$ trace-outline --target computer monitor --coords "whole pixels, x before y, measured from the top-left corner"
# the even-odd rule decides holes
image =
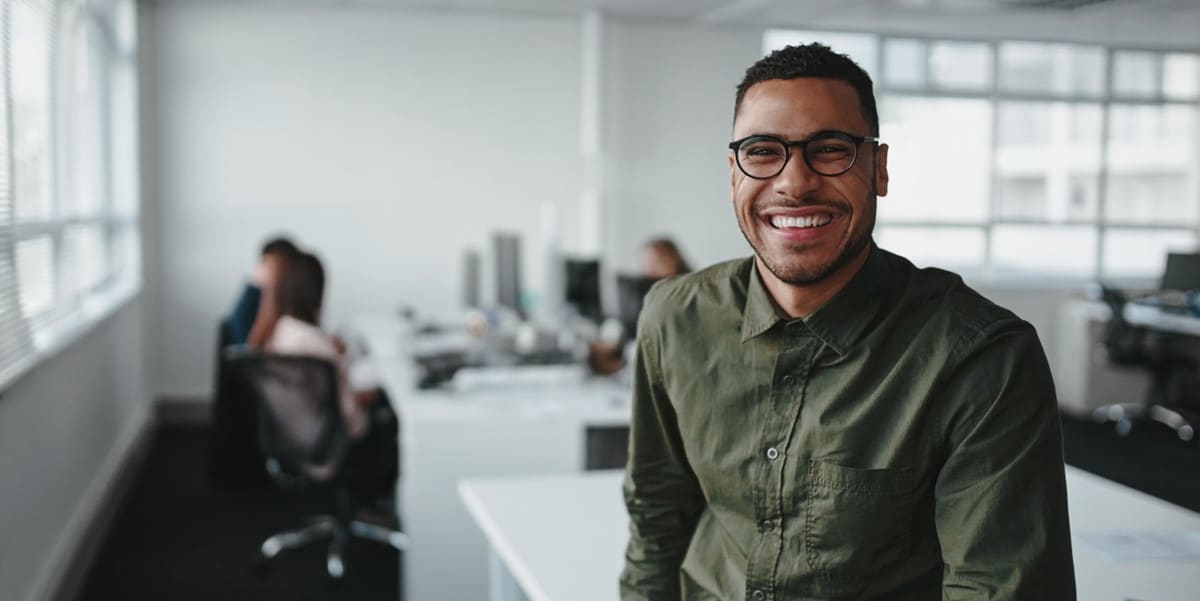
[[[642,308],[645,295],[658,280],[642,276],[628,275],[617,275],[617,288],[619,319],[625,331],[626,338],[632,338],[636,336],[636,332],[638,317]]]
[[[1200,291],[1200,253],[1169,253],[1167,257],[1166,266],[1164,271],[1160,288],[1164,290],[1193,291]]]
[[[497,232],[493,238],[496,275],[496,301],[498,305],[507,307],[522,317],[524,316],[520,303],[521,286],[520,279],[520,236],[512,233]]]
[[[574,307],[580,316],[597,321],[602,319],[601,297],[600,282],[601,278],[600,261],[596,259],[570,259],[564,259],[565,281],[565,301]]]

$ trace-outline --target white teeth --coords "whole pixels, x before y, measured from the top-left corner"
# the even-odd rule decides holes
[[[832,216],[828,214],[815,215],[802,217],[782,216],[773,216],[770,221],[771,225],[777,228],[808,228],[822,226],[827,224],[832,221]]]

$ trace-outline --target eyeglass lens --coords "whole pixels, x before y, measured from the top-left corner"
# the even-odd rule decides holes
[[[788,149],[781,140],[767,137],[756,137],[745,140],[737,149],[738,164],[747,175],[756,178],[768,178],[773,177],[782,171],[788,159]],[[853,141],[835,137],[813,138],[803,145],[804,160],[812,170],[820,174],[829,176],[844,173],[853,165],[856,158],[857,146]]]

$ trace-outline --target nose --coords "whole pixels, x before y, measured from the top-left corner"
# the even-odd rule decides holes
[[[792,152],[788,161],[784,168],[772,181],[773,188],[776,193],[787,198],[799,199],[820,187],[823,181],[823,176],[813,171],[804,160],[801,149],[795,148]]]

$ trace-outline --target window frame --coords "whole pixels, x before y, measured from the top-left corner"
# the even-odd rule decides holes
[[[1200,52],[1190,50],[1117,46],[1106,44],[1023,38],[985,39],[828,29],[773,29],[765,30],[762,38],[764,55],[777,48],[780,41],[810,34],[853,35],[873,38],[875,55],[870,58],[876,69],[872,76],[876,100],[882,108],[888,97],[967,99],[987,101],[991,108],[991,130],[987,219],[981,222],[879,219],[877,225],[904,228],[978,228],[984,235],[984,262],[978,269],[961,271],[965,277],[982,285],[1018,288],[1070,288],[1099,279],[1139,288],[1155,288],[1159,274],[1128,276],[1105,276],[1105,244],[1109,230],[1193,231],[1200,246],[1200,214],[1191,224],[1151,223],[1111,220],[1106,217],[1110,163],[1109,153],[1111,112],[1114,106],[1184,106],[1200,112],[1200,93],[1193,99],[1172,98],[1165,93],[1162,79],[1163,59],[1168,55],[1190,55],[1200,57]],[[1000,145],[1000,105],[1007,102],[1060,103],[1073,107],[1089,105],[1100,107],[1099,164],[1097,175],[1097,208],[1093,219],[1048,220],[1003,218],[999,207],[1001,179],[994,160]],[[1002,50],[1005,43],[1031,43],[1101,49],[1104,57],[1100,94],[1011,91],[1003,90],[1000,84]],[[997,227],[1010,225],[1048,227],[1090,227],[1095,231],[1094,266],[1092,273],[1066,276],[1043,273],[1003,274],[996,271],[994,238]],[[930,47],[941,42],[982,44],[988,47],[990,55],[990,80],[986,89],[972,90],[939,86],[931,80]],[[1117,93],[1115,82],[1115,57],[1122,52],[1151,53],[1156,59],[1156,89],[1153,95],[1138,96]],[[919,41],[924,76],[922,84],[891,84],[887,69],[887,48],[891,41]],[[1198,117],[1195,138],[1200,139],[1200,121]]]
[[[136,119],[125,123],[133,132],[116,132],[117,111],[129,110],[114,103],[116,85],[137,85],[126,76],[137,71],[136,39],[124,42],[113,37],[113,20],[135,16],[125,1],[101,6],[81,0],[0,0],[0,51],[5,59],[0,65],[0,92],[4,97],[0,117],[6,122],[0,140],[7,177],[0,177],[5,218],[0,220],[0,268],[10,268],[11,282],[1,281],[0,295],[15,303],[15,313],[0,316],[0,333],[21,337],[8,355],[0,353],[0,394],[45,360],[60,352],[136,298],[143,288],[141,262],[140,200],[136,189],[117,191],[114,182],[117,170],[137,170],[137,153],[117,157],[117,136],[136,136]],[[46,22],[46,110],[48,125],[45,148],[48,213],[34,218],[17,218],[21,199],[17,198],[14,148],[16,123],[13,107],[13,64],[21,58],[14,55],[12,35],[14,7],[18,2],[32,6]],[[53,287],[51,306],[36,314],[27,314],[21,304],[22,275],[19,271],[18,245],[42,238],[51,240],[53,273],[47,274]],[[99,233],[101,258],[99,275],[87,283],[66,279],[71,272],[82,278],[83,255],[70,256],[72,235],[81,228]],[[69,202],[65,195],[72,191],[98,195],[86,213],[80,213],[78,202]],[[86,98],[77,97],[73,86],[81,56],[86,62]],[[82,127],[91,127],[90,148],[79,148]],[[129,256],[118,257],[118,241],[133,241]],[[78,179],[82,167],[95,175],[91,178]],[[117,70],[126,75],[118,84]]]

